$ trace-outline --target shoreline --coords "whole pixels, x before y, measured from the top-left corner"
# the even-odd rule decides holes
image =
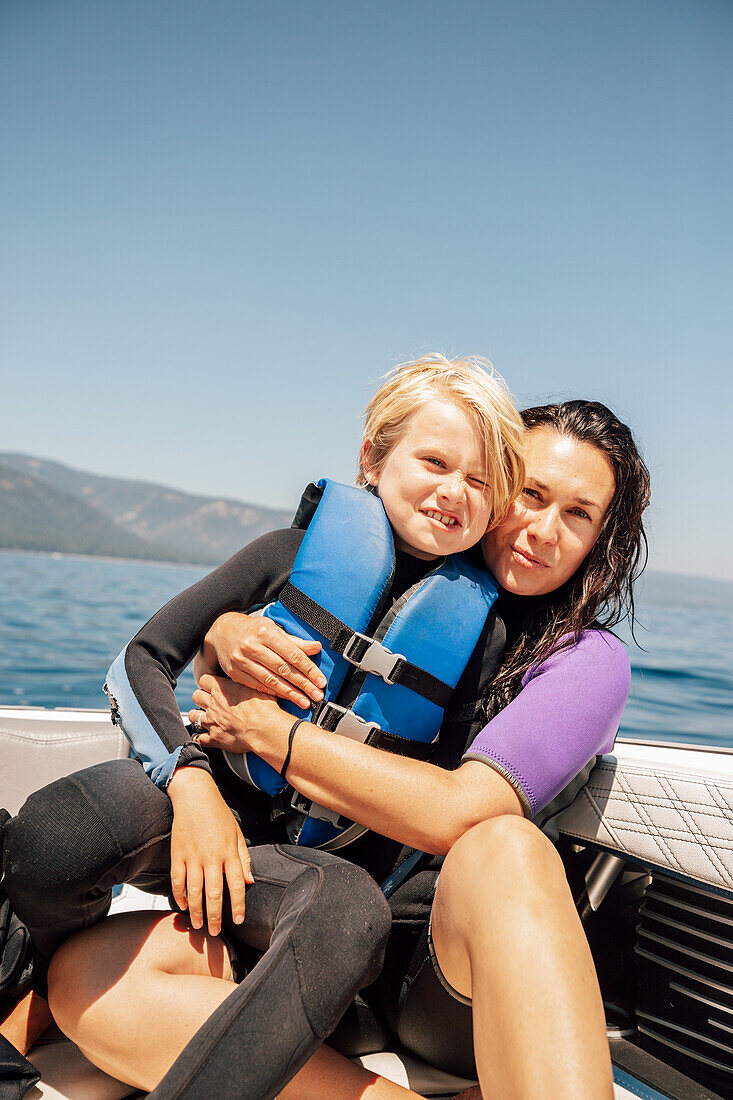
[[[210,570],[216,568],[220,561],[185,561],[153,558],[131,557],[115,555],[87,554],[80,551],[74,552],[44,549],[9,547],[0,547],[0,554],[10,553],[25,554],[54,558],[107,561],[112,562],[187,568],[195,567]],[[723,585],[733,590],[733,578],[727,578],[650,568],[642,576],[638,582],[642,589],[646,579],[653,580],[682,581],[714,586]]]
[[[26,554],[44,557],[94,561],[104,561],[122,563],[188,568],[196,567],[211,570],[221,563],[216,561],[192,561],[188,562],[177,560],[150,558],[117,556],[96,554],[87,554],[80,551],[76,552],[12,547],[0,547],[0,554]]]

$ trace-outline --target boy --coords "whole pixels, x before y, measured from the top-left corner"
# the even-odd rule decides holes
[[[249,880],[249,863],[242,835],[226,805],[236,810],[249,839],[272,840],[271,803],[236,779],[217,749],[205,754],[182,723],[172,691],[176,677],[218,613],[234,608],[245,610],[275,601],[285,587],[305,536],[302,530],[292,529],[265,535],[162,610],[145,626],[112,666],[106,683],[120,722],[151,779],[169,794],[174,812],[171,846],[171,879],[174,899],[181,908],[188,907],[194,928],[203,922],[202,898],[205,894],[208,926],[213,935],[220,931],[222,880],[226,877],[235,924],[244,920],[244,882]],[[502,515],[517,492],[523,476],[520,420],[502,383],[475,361],[429,356],[399,368],[377,392],[366,410],[357,484],[378,493],[394,538],[395,566],[387,598],[393,604],[434,568],[436,559],[470,550]],[[345,548],[336,531],[327,530],[320,539],[316,569],[323,573],[321,591],[348,587],[367,533],[357,523]],[[374,838],[353,856],[380,875],[379,842]],[[305,843],[317,845],[337,832],[325,824],[311,829]],[[492,639],[488,629],[483,633],[478,662],[484,674],[488,670],[483,651]],[[278,776],[264,765],[274,783],[253,781],[271,794],[278,790]],[[471,703],[481,696],[474,675],[470,680]],[[460,607],[451,608],[455,620],[460,619]],[[367,557],[378,552],[371,543]],[[373,618],[366,612],[362,626]]]

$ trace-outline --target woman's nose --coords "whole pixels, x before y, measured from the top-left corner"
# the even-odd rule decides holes
[[[533,514],[530,526],[530,533],[536,538],[544,544],[553,545],[558,542],[559,534],[559,515],[551,508],[546,508]]]

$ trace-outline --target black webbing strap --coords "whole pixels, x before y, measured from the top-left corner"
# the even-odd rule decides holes
[[[327,639],[332,648],[342,655],[354,633],[352,629],[288,581],[278,597],[280,603]]]
[[[438,678],[401,657],[391,678],[391,679],[413,691],[444,709],[446,708],[453,693],[453,688]]]
[[[335,616],[288,581],[278,598],[284,607],[300,618],[318,633],[327,639],[332,649],[359,668],[374,640],[356,632]],[[403,658],[399,656],[388,678],[388,682],[399,683],[444,709],[450,700],[453,690],[448,684]]]

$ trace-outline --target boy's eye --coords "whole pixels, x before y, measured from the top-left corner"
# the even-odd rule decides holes
[[[426,456],[425,461],[429,464],[434,465],[438,467],[443,468],[445,464],[442,460],[435,457],[430,456]]]
[[[472,485],[481,489],[484,489],[488,488],[488,483],[484,479],[479,477],[469,476],[468,480]]]

